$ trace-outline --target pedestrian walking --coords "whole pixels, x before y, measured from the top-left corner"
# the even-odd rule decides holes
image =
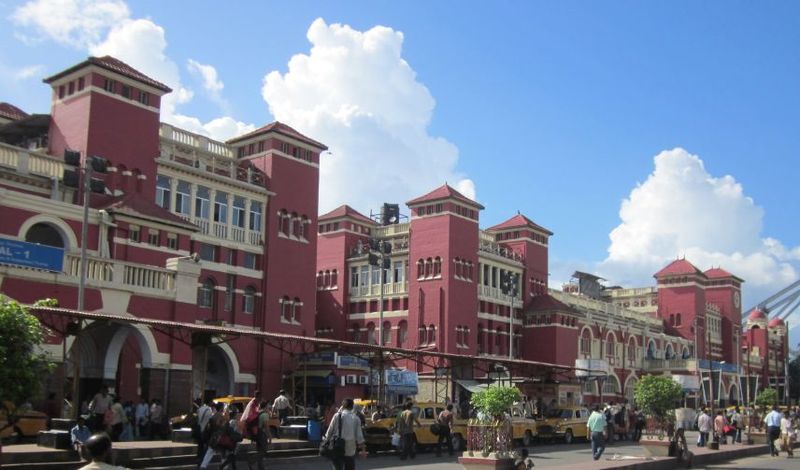
[[[70,429],[71,444],[73,449],[78,452],[81,457],[85,458],[84,448],[83,448],[86,442],[91,436],[91,431],[86,424],[85,419],[79,415],[76,425]]]
[[[226,415],[224,404],[217,403],[215,409],[216,410],[209,423],[211,436],[206,453],[199,467],[201,469],[206,469],[215,455],[219,455],[221,458],[220,470],[227,466],[235,470],[236,466],[236,451],[238,446],[242,439],[242,435],[238,430],[238,421],[235,412],[235,408],[229,408],[232,418],[228,419]]]
[[[126,420],[125,412],[119,396],[115,396],[111,408],[112,413],[110,422],[108,423],[110,427],[110,436],[113,441],[119,441],[123,431]]]
[[[709,441],[709,434],[712,430],[713,425],[710,417],[707,413],[706,409],[702,409],[700,414],[698,418],[698,424],[699,438],[698,447],[703,447],[707,445]]]
[[[264,460],[266,459],[271,438],[269,427],[269,422],[270,414],[268,409],[269,405],[267,401],[261,401],[257,407],[257,431],[255,435],[257,464],[258,470],[265,470]]]
[[[414,426],[421,426],[420,422],[412,410],[412,402],[408,401],[403,405],[403,410],[400,414],[397,420],[396,427],[401,437],[401,444],[400,459],[405,460],[409,457],[413,459],[416,457]]]
[[[257,425],[257,420],[259,412],[258,410],[261,399],[261,394],[259,390],[254,391],[254,397],[249,401],[242,413],[240,420],[240,430],[244,435],[254,441]]]
[[[447,443],[449,457],[453,455],[452,433],[453,417],[454,419],[453,410],[453,404],[447,404],[446,409],[439,413],[437,420],[439,426],[439,430],[436,455],[437,457],[441,456],[442,444]]]
[[[352,398],[347,398],[342,401],[341,409],[333,416],[332,421],[324,437],[324,441],[328,442],[336,438],[344,439],[345,443],[344,451],[344,455],[332,457],[332,468],[335,470],[355,470],[355,458],[356,454],[359,450],[363,451],[364,441],[365,443],[360,419],[353,413],[354,403]]]
[[[736,406],[732,414],[731,413],[730,425],[734,430],[733,441],[736,443],[741,443],[742,432],[744,427],[744,420],[740,410],[739,406]]]
[[[727,436],[730,430],[729,427],[728,422],[722,410],[718,410],[716,416],[714,420],[714,432],[715,440],[722,445],[727,444]]]
[[[278,397],[276,397],[273,403],[273,410],[278,416],[279,420],[282,425],[285,424],[285,419],[289,416],[289,412],[291,408],[291,401],[286,395],[284,390],[280,390]]]
[[[104,384],[90,402],[88,406],[88,410],[91,415],[89,425],[90,429],[94,432],[100,432],[105,430],[105,416],[112,404],[111,396],[108,393],[108,389]]]
[[[646,423],[645,417],[642,411],[637,408],[634,408],[634,426],[633,441],[639,442],[641,438],[643,429]]]
[[[775,441],[780,437],[781,429],[781,423],[782,415],[778,410],[778,406],[773,404],[772,410],[764,419],[764,424],[766,425],[767,435],[770,451],[772,456],[778,456],[778,452],[775,446]]]
[[[593,411],[590,416],[587,423],[587,427],[591,437],[591,444],[593,459],[595,460],[599,460],[605,448],[605,434],[607,427],[607,423],[604,413],[601,413],[599,405],[595,405]]]
[[[145,397],[140,397],[140,402],[136,405],[134,413],[135,423],[135,432],[137,438],[145,438],[148,434],[148,425],[150,413],[150,408]]]
[[[92,435],[85,443],[85,447],[90,463],[80,468],[79,470],[130,470],[125,467],[112,465],[112,443],[111,438],[105,432]]]
[[[197,432],[195,438],[198,445],[197,453],[198,465],[202,462],[202,459],[208,449],[208,443],[210,438],[210,434],[207,431],[209,424],[214,412],[209,403],[210,402],[204,402],[197,410],[197,421],[196,428]],[[202,401],[199,398],[198,401]]]
[[[153,399],[150,408],[149,434],[149,438],[152,439],[159,437],[160,438],[162,434],[162,428],[163,413],[163,409],[158,399]]]
[[[795,435],[795,431],[792,424],[792,420],[789,419],[789,415],[788,411],[783,413],[781,421],[781,434],[780,436],[781,448],[786,450],[788,459],[793,457],[793,450],[792,448]]]

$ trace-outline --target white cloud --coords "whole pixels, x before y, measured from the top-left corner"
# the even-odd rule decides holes
[[[34,65],[30,66],[26,66],[19,69],[14,73],[14,78],[20,81],[29,79],[34,78],[40,78],[44,72],[45,68],[43,65]]]
[[[187,67],[190,72],[197,74],[202,78],[204,88],[210,93],[217,94],[222,91],[224,87],[224,83],[218,78],[218,74],[216,68],[210,65],[202,64],[190,58],[187,63]]]
[[[46,39],[51,39],[61,44],[81,49],[98,42],[107,29],[115,24],[128,18],[130,14],[128,7],[122,0],[34,0],[23,5],[16,9],[11,18],[17,25],[32,28],[37,36],[30,36],[20,33],[21,37],[31,41],[40,41]]]
[[[800,247],[786,248],[775,238],[762,237],[763,209],[744,193],[742,186],[731,176],[714,177],[708,173],[699,157],[679,148],[661,152],[654,158],[655,168],[644,183],[637,185],[622,203],[620,211],[621,224],[610,233],[611,243],[608,250],[608,257],[598,267],[601,274],[616,283],[637,284],[652,283],[652,274],[677,257],[684,256],[703,271],[713,266],[720,266],[746,280],[746,293],[750,293],[753,301],[758,301],[798,278],[796,266],[791,263],[800,259]]]
[[[238,121],[233,118],[227,116],[214,119],[206,123],[201,122],[198,118],[178,114],[171,117],[171,123],[182,129],[210,137],[215,140],[224,141],[233,137],[247,133],[256,129],[256,126]]]
[[[273,70],[265,77],[262,94],[275,118],[328,145],[332,152],[322,156],[320,207],[321,213],[345,202],[361,210],[375,208],[385,200],[402,202],[438,187],[446,181],[470,198],[476,197],[474,183],[455,171],[459,150],[444,138],[429,135],[427,129],[436,103],[427,88],[417,80],[415,72],[402,57],[403,33],[379,25],[363,32],[338,24],[328,25],[318,18],[309,28],[307,37],[311,44],[310,53],[292,56],[285,74]]]

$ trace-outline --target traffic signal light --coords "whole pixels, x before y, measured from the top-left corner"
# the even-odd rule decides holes
[[[394,204],[384,203],[381,210],[381,224],[385,226],[385,225],[398,224],[400,215],[399,210],[399,204]]]
[[[65,149],[64,152],[64,162],[69,165],[76,166],[80,166],[81,153],[75,150]]]

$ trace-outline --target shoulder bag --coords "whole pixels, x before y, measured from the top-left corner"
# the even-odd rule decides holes
[[[336,417],[338,417],[338,427],[336,435],[330,437],[320,444],[319,455],[328,458],[332,460],[344,457],[345,453],[345,449],[346,441],[341,437],[342,433],[342,420],[343,416],[341,413],[337,413]]]

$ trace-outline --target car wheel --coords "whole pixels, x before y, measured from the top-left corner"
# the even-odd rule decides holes
[[[453,448],[455,452],[463,452],[465,448],[465,442],[463,438],[460,434],[455,434],[452,439],[453,447]]]
[[[529,447],[533,445],[534,443],[534,437],[531,431],[530,430],[526,430],[523,437],[523,443],[525,447]]]
[[[565,438],[565,443],[570,444],[573,442],[574,438],[572,431],[568,429],[565,433],[564,440]]]
[[[21,444],[23,441],[24,436],[20,428],[16,426],[14,426],[13,430],[15,435],[12,441],[16,444]]]

